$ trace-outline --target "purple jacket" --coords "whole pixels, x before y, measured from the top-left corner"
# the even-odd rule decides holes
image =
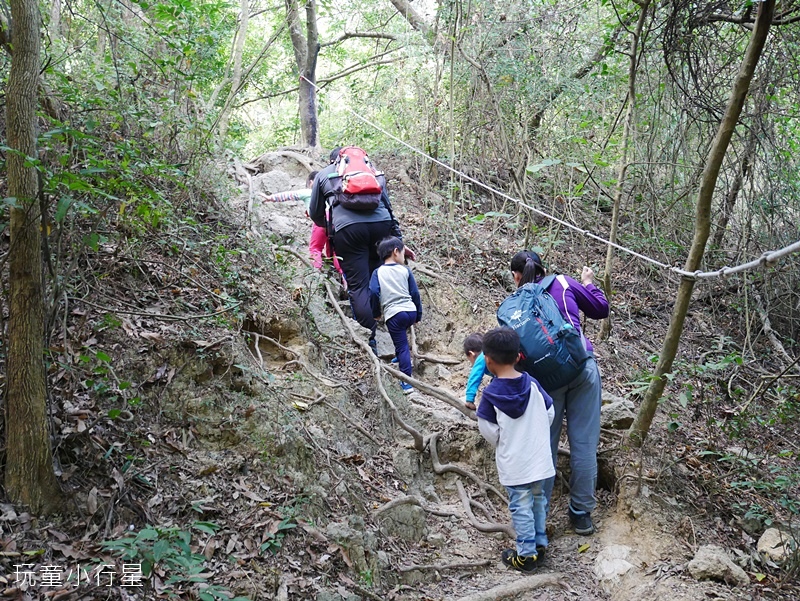
[[[577,330],[581,331],[579,312],[583,311],[586,317],[593,319],[603,319],[609,316],[609,304],[602,290],[591,283],[584,285],[569,276],[558,275],[547,290],[555,300],[562,314]],[[588,351],[593,351],[593,346],[589,339],[585,338]],[[562,277],[567,282],[566,289],[562,282]]]

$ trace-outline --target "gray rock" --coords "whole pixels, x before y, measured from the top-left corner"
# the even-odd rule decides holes
[[[716,545],[706,545],[699,548],[694,557],[688,564],[688,570],[696,580],[713,580],[722,581],[734,586],[745,586],[749,584],[749,578],[742,568],[735,564],[723,548]]]
[[[447,543],[447,539],[443,534],[439,533],[432,533],[428,535],[427,539],[427,543],[433,547],[444,548]]]
[[[418,542],[424,538],[427,534],[426,517],[425,512],[420,506],[409,504],[401,504],[381,514],[380,519],[380,527],[381,533],[387,536],[395,536],[409,542]]]
[[[436,366],[436,374],[440,380],[449,380],[452,376],[452,372],[443,365],[440,364]]]
[[[381,329],[376,330],[376,336],[378,357],[382,359],[389,359],[389,360],[395,356],[395,352],[394,345],[389,334]]]
[[[373,581],[377,581],[378,573],[377,559],[375,553],[375,537],[370,533],[366,533],[363,518],[356,516],[350,516],[347,523],[341,522],[330,522],[326,528],[326,535],[346,550],[356,573],[369,573],[373,575]]]
[[[393,465],[399,476],[407,482],[411,482],[418,478],[421,473],[421,468],[420,453],[414,450],[403,448],[398,448],[393,453]]]
[[[316,295],[312,295],[308,304],[308,310],[313,320],[316,327],[320,334],[332,340],[338,337],[346,337],[346,332],[340,319],[326,304],[323,299]]]
[[[776,528],[769,528],[762,534],[757,543],[757,550],[759,554],[777,563],[783,562],[790,557],[798,548],[798,542],[790,535]]]
[[[297,186],[296,180],[283,171],[275,169],[253,178],[254,189],[268,195],[304,187],[304,182]]]
[[[294,238],[297,234],[297,219],[295,218],[274,213],[270,213],[265,219],[265,227],[275,234],[283,238]]]
[[[622,400],[603,405],[601,409],[601,427],[615,429],[628,429],[634,421],[635,415],[633,402],[623,398]]]
[[[595,560],[594,571],[595,576],[601,581],[615,581],[635,567],[629,560],[631,551],[631,548],[624,545],[611,545],[601,550]]]

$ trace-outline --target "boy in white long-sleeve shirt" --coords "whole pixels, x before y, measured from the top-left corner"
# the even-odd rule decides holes
[[[545,531],[546,501],[543,481],[555,475],[549,440],[549,431],[554,413],[551,398],[529,374],[517,371],[514,365],[519,361],[520,341],[516,332],[509,328],[497,328],[485,334],[483,340],[483,352],[487,368],[495,377],[483,392],[477,412],[479,431],[496,450],[496,462],[500,483],[504,485],[509,495],[509,508],[516,535],[516,549],[505,549],[501,555],[503,564],[526,573],[532,571],[543,558],[548,542]]]

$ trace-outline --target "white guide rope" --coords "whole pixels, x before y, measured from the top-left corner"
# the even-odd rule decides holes
[[[724,277],[755,268],[773,266],[778,260],[787,255],[800,251],[800,240],[790,245],[775,251],[766,251],[758,258],[749,262],[732,267],[723,267],[714,271],[704,272],[698,271],[692,272],[672,266],[637,252],[631,249],[610,241],[532,206],[468,175],[433,157],[399,138],[343,104],[342,108],[366,124],[417,154],[491,193],[499,196],[578,233],[624,252],[628,254],[689,279],[710,279],[718,277]],[[317,93],[321,92],[321,88],[301,75],[300,79],[304,80],[316,89]]]

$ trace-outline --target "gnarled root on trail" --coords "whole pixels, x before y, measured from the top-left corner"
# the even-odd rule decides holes
[[[507,505],[507,497],[495,487],[485,482],[476,475],[461,467],[451,464],[442,464],[439,459],[437,445],[439,433],[438,432],[431,435],[429,441],[429,446],[434,472],[440,475],[446,472],[453,472],[472,480],[478,485],[484,494],[488,491],[492,492]]]
[[[421,499],[412,495],[407,495],[392,500],[377,508],[373,513],[373,517],[376,517],[385,512],[398,506],[406,504],[411,504],[419,506],[425,511],[434,515],[445,517],[449,517],[453,516],[458,517],[462,517],[454,512],[443,511],[429,506]]]
[[[461,597],[452,601],[496,601],[510,597],[539,588],[547,586],[559,586],[572,593],[572,590],[564,580],[564,576],[559,573],[550,573],[548,574],[538,574],[525,576],[511,583],[502,585],[480,592]]]
[[[472,420],[476,421],[475,411],[469,409],[453,395],[446,390],[426,383],[422,381],[407,375],[391,366],[381,363],[380,365],[383,370],[401,380],[410,384],[419,390],[435,398],[442,400],[459,411]]]
[[[456,479],[456,483],[459,495],[461,499],[465,511],[470,522],[478,531],[486,533],[501,532],[505,533],[510,539],[516,539],[516,532],[510,524],[502,524],[494,522],[488,522],[486,523],[480,522],[472,512],[470,499],[460,479]]]
[[[398,567],[398,571],[401,573],[405,573],[417,570],[423,571],[426,570],[433,570],[437,571],[451,569],[470,569],[478,567],[484,567],[493,563],[492,560],[479,560],[472,562],[461,562],[450,564],[412,565]]]
[[[328,281],[324,283],[331,305],[333,306],[351,337],[354,342],[365,350],[365,354],[371,359],[374,371],[376,384],[381,395],[389,407],[392,415],[400,427],[411,435],[414,440],[414,448],[421,453],[424,449],[424,439],[421,433],[403,420],[397,408],[385,390],[381,377],[381,363],[378,358],[374,355],[371,348],[368,343],[358,338],[350,322],[351,320],[347,317],[339,306],[336,298]]]
[[[437,363],[449,365],[458,365],[463,360],[450,357],[444,357],[426,354],[420,352],[416,341],[416,328],[411,325],[410,332],[410,343],[412,355],[418,359],[434,363]]]

